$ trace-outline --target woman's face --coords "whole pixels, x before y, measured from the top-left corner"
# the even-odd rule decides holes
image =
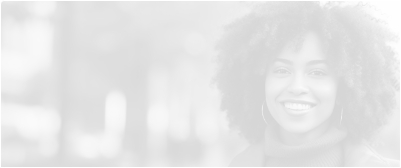
[[[269,66],[266,77],[265,86],[266,104],[272,116],[284,130],[293,133],[306,133],[318,127],[329,123],[329,119],[333,111],[335,103],[337,90],[337,81],[335,75],[330,70],[325,56],[320,45],[318,36],[313,33],[307,33],[299,50],[295,50],[285,46],[279,54],[275,61]]]

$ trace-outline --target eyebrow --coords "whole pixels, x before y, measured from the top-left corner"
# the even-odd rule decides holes
[[[307,62],[306,66],[307,65],[309,66],[312,65],[320,64],[324,64],[328,65],[328,62],[325,60],[314,60]],[[276,62],[283,62],[281,63],[292,65],[293,63],[293,62],[287,59],[280,58],[276,58],[275,61]]]

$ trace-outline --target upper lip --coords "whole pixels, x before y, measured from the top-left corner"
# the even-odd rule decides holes
[[[295,99],[285,99],[287,100],[282,100],[281,103],[289,102],[292,103],[297,103],[308,104],[315,105],[316,103],[312,101],[305,100]]]

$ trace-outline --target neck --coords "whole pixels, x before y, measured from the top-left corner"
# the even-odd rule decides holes
[[[283,143],[287,145],[294,146],[304,144],[318,138],[326,132],[329,128],[331,124],[330,120],[327,120],[315,128],[307,132],[303,133],[297,133],[289,132],[282,128],[279,129],[279,137],[282,142]]]

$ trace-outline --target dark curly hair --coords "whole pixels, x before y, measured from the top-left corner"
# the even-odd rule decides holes
[[[226,26],[224,34],[216,47],[218,54],[217,60],[218,69],[214,80],[222,95],[221,109],[226,112],[230,123],[230,127],[238,129],[245,138],[252,143],[262,139],[265,126],[261,113],[261,107],[265,97],[264,86],[265,74],[268,64],[287,43],[291,42],[295,44],[302,42],[303,35],[310,30],[318,34],[322,41],[322,45],[328,60],[333,64],[334,70],[340,77],[338,94],[340,102],[344,111],[342,121],[351,137],[367,139],[382,126],[386,123],[387,116],[393,112],[399,90],[399,57],[390,45],[398,43],[398,36],[387,29],[386,22],[372,17],[366,10],[369,6],[363,3],[351,6],[340,3],[327,3],[322,5],[318,2],[268,2],[256,5],[250,13]]]

